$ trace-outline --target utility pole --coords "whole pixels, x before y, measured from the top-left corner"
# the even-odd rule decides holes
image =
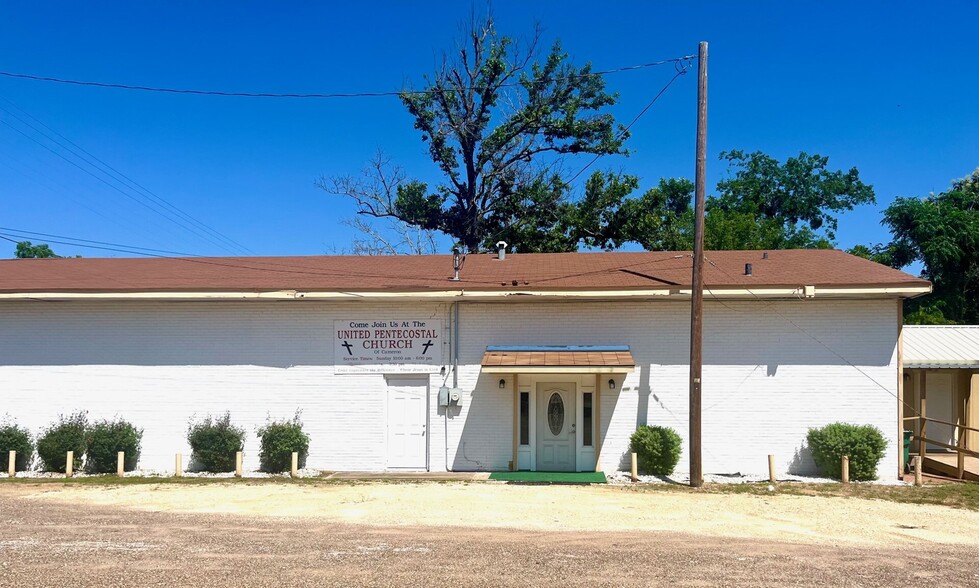
[[[707,70],[708,42],[700,42],[699,47],[698,72],[698,105],[695,182],[695,211],[694,244],[691,300],[690,375],[689,392],[690,478],[690,487],[699,487],[703,485],[701,433],[702,383],[703,285],[706,152],[707,100]]]

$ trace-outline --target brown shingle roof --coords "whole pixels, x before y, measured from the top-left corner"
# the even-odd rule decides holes
[[[691,279],[691,257],[689,252],[605,252],[597,253],[509,254],[504,262],[496,260],[493,254],[468,255],[459,282],[451,281],[452,259],[451,255],[365,257],[361,256],[147,258],[14,259],[0,261],[0,293],[63,292],[149,292],[238,291],[261,292],[287,290],[336,292],[351,291],[383,291],[402,292],[456,290],[478,291],[535,290],[620,290],[689,287]],[[906,286],[928,286],[927,281],[837,250],[771,250],[765,260],[760,251],[726,251],[706,252],[705,279],[707,287],[798,287],[804,285],[831,287]],[[753,276],[744,276],[745,263],[753,264]]]

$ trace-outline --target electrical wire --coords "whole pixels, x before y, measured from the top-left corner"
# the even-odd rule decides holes
[[[0,76],[11,78],[71,85],[151,92],[162,93],[230,97],[265,98],[319,99],[377,97],[399,97],[405,95],[420,95],[444,93],[445,89],[433,90],[413,90],[362,92],[300,93],[247,92],[186,89],[76,80],[12,72],[0,71]],[[576,79],[644,69],[661,65],[687,62],[698,57],[692,54],[679,57],[646,63],[567,76],[558,79]],[[482,91],[482,87],[459,88],[459,92],[472,91]],[[518,82],[501,84],[501,87],[519,86],[524,84]]]
[[[200,238],[230,253],[236,253],[227,246],[200,232],[152,206],[142,199],[136,197],[88,169],[82,166],[28,134],[1,118],[0,123],[40,146],[71,165],[126,197],[174,224],[178,227],[188,231]]]
[[[188,263],[192,263],[243,270],[297,275],[320,276],[335,278],[349,277],[380,278],[390,278],[389,274],[351,271],[346,269],[332,271],[287,263],[266,261],[259,258],[209,257],[190,253],[162,250],[65,236],[47,233],[0,227],[0,238],[17,243],[9,237],[24,239],[43,238],[49,243],[163,259]],[[471,281],[469,283],[485,283]]]
[[[621,140],[625,135],[650,109],[678,78],[686,74],[689,68],[689,60],[697,57],[695,56],[685,56],[687,57],[675,59],[676,70],[675,74],[630,122],[630,123],[623,128],[616,138],[616,140]],[[598,154],[568,180],[564,183],[571,184],[604,155]],[[497,239],[505,232],[519,226],[521,222],[517,222],[508,225],[496,233],[493,239]]]
[[[0,105],[0,110],[6,113],[74,155],[124,185],[129,184],[128,188],[146,195],[157,203],[200,228],[216,238],[245,253],[255,253],[246,247],[222,234],[216,230],[185,212],[164,198],[159,196],[63,135],[18,106],[6,97],[0,94],[0,98],[48,131],[52,133],[68,144],[70,147],[36,127],[15,113]]]
[[[617,140],[621,140],[625,135],[646,113],[669,88],[678,78],[686,74],[689,68],[689,64],[685,61],[682,65],[678,65],[675,75],[660,90],[652,99],[633,119],[629,124],[624,127],[617,138]],[[603,154],[598,154],[566,182],[569,184],[573,182],[602,157]]]

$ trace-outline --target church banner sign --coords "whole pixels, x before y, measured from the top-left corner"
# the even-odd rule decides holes
[[[433,319],[352,319],[334,321],[334,344],[336,373],[422,373],[437,372],[442,365],[442,321]]]

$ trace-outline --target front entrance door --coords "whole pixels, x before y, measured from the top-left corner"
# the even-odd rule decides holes
[[[426,469],[426,419],[428,387],[424,380],[388,380],[388,422],[387,467],[392,468]]]
[[[575,385],[571,383],[539,383],[537,391],[537,449],[536,470],[541,471],[576,471],[576,434]]]

